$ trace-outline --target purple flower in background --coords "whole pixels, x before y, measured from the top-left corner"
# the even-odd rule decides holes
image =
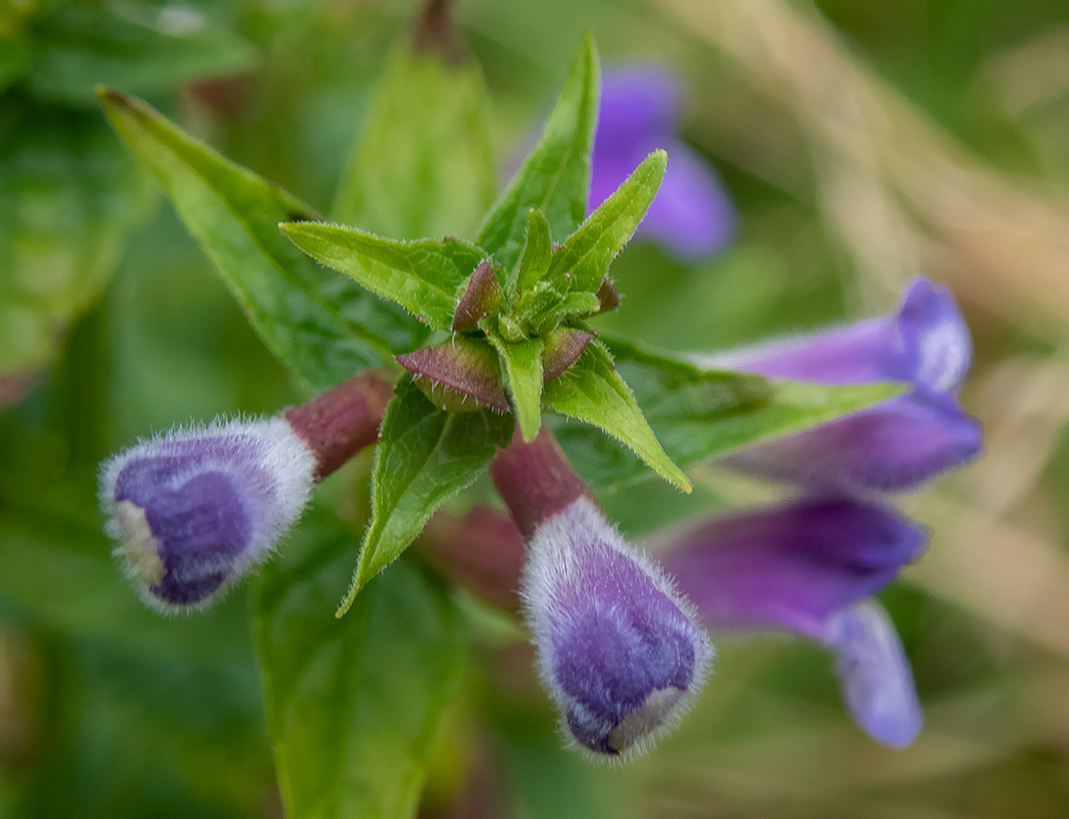
[[[909,284],[898,312],[806,336],[776,341],[728,353],[695,358],[702,365],[782,378],[836,385],[898,380],[911,384],[909,392],[871,408],[808,431],[747,449],[725,460],[728,466],[766,477],[797,482],[822,489],[899,491],[916,488],[944,471],[960,466],[977,456],[982,449],[980,424],[962,410],[956,397],[971,361],[971,338],[951,292],[920,277]]]
[[[592,211],[614,192],[653,150],[664,147],[669,153],[668,167],[660,188],[637,233],[659,242],[671,253],[684,260],[694,260],[717,252],[726,245],[734,233],[735,211],[719,177],[707,161],[676,137],[683,93],[679,78],[664,67],[649,65],[622,67],[606,71],[603,80],[600,112],[592,158],[592,170],[588,212]]]
[[[923,720],[909,665],[892,623],[872,596],[895,579],[903,566],[920,557],[928,538],[923,527],[878,506],[839,498],[802,500],[781,507],[708,520],[674,537],[664,552],[662,563],[711,629],[724,631],[781,630],[805,636],[836,651],[844,699],[855,721],[876,740],[893,748],[908,746],[920,731]]]
[[[108,520],[108,532],[118,543],[115,554],[122,559],[147,604],[163,612],[202,607],[228,589],[253,566],[263,561],[303,510],[316,477],[316,455],[287,422],[280,417],[264,421],[222,423],[205,428],[176,431],[134,446],[112,457],[101,466],[101,502]]]
[[[695,614],[657,565],[623,541],[595,504],[584,496],[541,522],[528,542],[528,560],[522,583],[525,612],[538,651],[541,678],[561,709],[566,730],[580,746],[602,757],[642,753],[656,736],[672,727],[702,683],[713,650],[704,631],[695,624]]]

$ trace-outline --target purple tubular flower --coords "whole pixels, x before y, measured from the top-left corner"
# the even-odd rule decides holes
[[[101,503],[108,520],[108,533],[118,542],[115,551],[147,604],[163,613],[202,608],[226,591],[253,566],[268,558],[274,544],[301,514],[316,478],[316,455],[281,417],[263,421],[218,423],[207,428],[180,430],[136,445],[106,460],[101,469]]]
[[[592,169],[588,211],[592,211],[608,197],[653,150],[664,148],[670,153],[668,167],[658,193],[637,233],[659,242],[667,250],[682,260],[693,260],[716,253],[729,242],[735,230],[735,212],[729,197],[715,171],[699,154],[679,140],[676,135],[683,95],[679,78],[664,67],[646,65],[622,67],[607,71],[603,79],[600,112],[592,158]]]
[[[876,740],[892,747],[903,747],[914,740],[923,720],[907,659],[890,621],[871,597],[895,579],[903,566],[921,556],[928,537],[923,527],[880,507],[847,498],[800,500],[786,506],[708,520],[674,538],[662,562],[710,628],[733,631],[784,630],[810,638],[836,651],[844,698],[855,721]]]
[[[656,564],[625,542],[590,499],[583,495],[539,525],[528,543],[529,555],[521,586],[525,612],[538,651],[541,678],[563,712],[562,725],[580,746],[601,758],[642,753],[658,735],[672,728],[702,684],[713,650],[704,631],[696,625],[695,613]]]
[[[798,482],[824,489],[897,491],[916,488],[944,471],[961,466],[981,453],[980,423],[963,412],[956,397],[971,361],[971,338],[952,294],[922,277],[911,282],[899,310],[893,315],[862,321],[809,336],[773,342],[746,349],[696,359],[703,365],[783,378],[838,385],[883,381],[909,382],[911,391],[871,408],[802,433],[748,449],[725,460],[730,467],[769,478]]]

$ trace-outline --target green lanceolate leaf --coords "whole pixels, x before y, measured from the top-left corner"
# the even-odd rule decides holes
[[[330,267],[347,275],[372,292],[396,302],[425,320],[434,329],[451,330],[456,307],[457,288],[470,276],[485,254],[474,246],[456,239],[403,241],[381,238],[354,228],[315,222],[298,222],[280,225],[281,229],[301,250]]]
[[[343,277],[322,270],[278,232],[278,222],[317,218],[313,210],[277,186],[232,163],[170,122],[144,102],[112,91],[100,90],[101,103],[113,125],[135,155],[160,180],[183,221],[216,266],[261,337],[276,356],[316,390],[326,389],[350,376],[355,370],[392,363],[392,349],[416,347],[426,336],[426,329],[398,308],[384,304]]]
[[[529,213],[526,240],[516,274],[515,289],[522,293],[527,291],[544,278],[549,266],[552,254],[552,245],[549,226],[543,212],[531,209]]]
[[[643,415],[629,387],[615,370],[610,356],[603,346],[593,341],[586,348],[575,364],[556,379],[546,384],[543,391],[543,400],[558,412],[595,426],[626,444],[647,464],[667,480],[687,492],[692,488],[689,480],[665,452]]]
[[[611,341],[609,347],[617,357],[618,369],[634,391],[658,438],[675,463],[685,469],[749,446],[800,432],[869,407],[904,391],[903,385],[890,383],[833,387],[793,381],[768,381],[759,377],[730,373],[705,371],[684,360],[643,352],[626,342]],[[623,447],[574,424],[557,430],[558,439],[582,476],[597,489],[608,489],[647,479],[649,473],[640,460]]]
[[[338,523],[308,527],[314,520],[303,523],[282,560],[267,567],[252,596],[254,642],[262,670],[266,713],[286,815],[298,819],[343,819],[347,817],[409,817],[415,815],[431,757],[440,739],[443,722],[460,695],[466,664],[466,645],[461,617],[446,591],[404,559],[360,596],[347,618],[337,621],[331,610],[348,579],[354,533]]]
[[[380,235],[410,239],[451,235],[472,237],[493,201],[497,190],[496,168],[491,143],[486,92],[480,66],[471,58],[452,62],[434,50],[414,51],[408,42],[395,51],[379,88],[364,131],[350,159],[333,210],[334,219]]]
[[[509,343],[492,334],[488,336],[498,351],[504,364],[509,390],[523,439],[528,442],[533,441],[541,426],[541,402],[543,379],[543,366],[542,361],[543,339],[533,339],[517,343]]]
[[[407,377],[399,383],[383,421],[372,474],[372,517],[348,594],[338,610],[338,616],[344,614],[365,584],[406,549],[420,532],[428,518],[445,500],[471,484],[486,467],[498,448],[507,445],[513,430],[513,418],[487,410],[459,413],[438,409]]]
[[[634,233],[657,193],[666,167],[667,155],[664,151],[654,151],[631,175],[578,229],[553,256],[546,278],[562,291],[581,290],[596,292],[601,285],[610,264]]]
[[[561,241],[575,231],[584,218],[589,187],[590,159],[597,114],[599,79],[598,58],[592,38],[588,36],[584,40],[572,65],[559,99],[548,120],[538,143],[525,160],[484,221],[478,236],[478,244],[490,251],[506,270],[512,269],[521,253],[529,210],[533,208],[543,211],[554,241]]]

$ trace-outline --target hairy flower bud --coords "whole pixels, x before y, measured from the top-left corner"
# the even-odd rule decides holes
[[[209,427],[178,430],[138,444],[112,457],[101,466],[101,502],[108,521],[108,533],[118,542],[115,551],[147,604],[163,612],[202,607],[223,593],[270,553],[275,543],[298,518],[307,501],[316,476],[316,456],[282,417],[267,420],[218,422]]]
[[[703,682],[713,650],[692,609],[657,565],[624,541],[593,502],[583,495],[539,524],[528,542],[529,556],[522,583],[525,612],[538,650],[541,678],[563,712],[563,725],[581,747],[602,756],[617,756],[644,751],[655,737],[672,727]]]

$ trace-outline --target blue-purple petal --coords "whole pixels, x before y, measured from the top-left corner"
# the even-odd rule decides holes
[[[922,277],[909,283],[899,309],[894,314],[859,321],[811,334],[776,340],[737,350],[697,357],[702,364],[781,378],[808,381],[830,385],[857,384],[881,381],[905,381],[929,392],[942,393],[956,392],[971,364],[972,346],[968,329],[951,292]]]
[[[923,278],[917,278],[910,283],[896,318],[896,325],[911,372],[910,380],[917,385],[938,393],[956,393],[960,388],[972,361],[972,343],[970,333],[955,299],[947,288],[938,286]]]
[[[982,452],[982,428],[977,420],[962,412],[956,400],[948,396],[916,390],[853,415],[838,419],[805,432],[750,447],[725,459],[723,463],[728,467],[773,480],[796,482],[815,489],[851,492],[858,490],[901,491],[916,489],[940,474],[968,463]]]
[[[793,631],[819,640],[825,632],[828,620],[837,612],[867,598],[893,581],[903,566],[918,558],[927,545],[926,529],[883,507],[843,498],[800,500],[785,506],[711,519],[674,537],[662,553],[662,564],[708,625],[715,630],[771,629]]]
[[[675,133],[682,108],[684,89],[679,77],[665,66],[653,64],[633,64],[617,66],[606,70],[602,77],[600,106],[595,144],[595,157],[599,150],[631,149],[636,145],[666,146],[654,144]]]
[[[628,66],[607,71],[603,82],[601,108],[592,159],[592,169],[588,211],[592,211],[619,187],[642,161],[655,149],[668,149],[668,166],[660,189],[637,233],[658,242],[667,250],[683,260],[693,260],[719,251],[733,236],[736,218],[734,208],[719,176],[704,158],[678,140],[676,133],[683,91],[679,79],[665,68],[656,66]]]
[[[871,599],[841,612],[829,621],[823,641],[838,654],[836,670],[841,681],[843,698],[855,722],[876,741],[893,748],[904,748],[913,742],[922,728],[924,719],[909,662],[893,624],[882,607]]]

